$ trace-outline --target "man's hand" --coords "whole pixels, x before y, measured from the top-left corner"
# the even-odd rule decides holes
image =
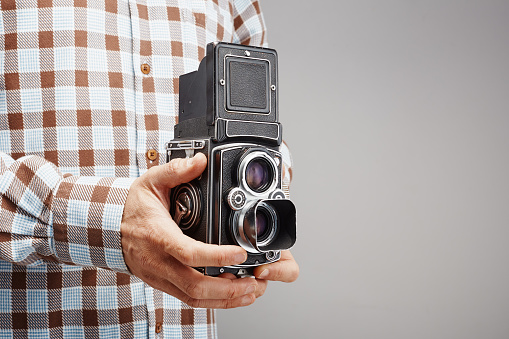
[[[129,191],[126,202],[121,227],[122,245],[125,261],[131,273],[153,287],[176,297],[192,307],[213,308],[231,308],[249,305],[265,291],[266,283],[260,283],[253,279],[237,279],[229,275],[218,277],[205,276],[191,267],[224,266],[243,263],[247,258],[247,253],[239,246],[220,246],[202,243],[184,235],[169,215],[169,197],[170,189],[198,177],[206,167],[206,157],[200,153],[191,159],[175,159],[164,165],[153,167],[134,182]]]
[[[255,267],[254,274],[258,283],[256,294],[257,298],[264,294],[268,284],[268,281],[279,281],[288,283],[293,282],[299,277],[299,267],[297,263],[294,259],[290,251],[286,250],[287,251],[281,251],[281,258],[276,262]],[[224,274],[221,276],[227,277],[230,279],[235,279],[234,274]]]
[[[255,278],[260,279],[259,283],[265,280],[279,281],[286,282],[291,282],[295,281],[298,277],[299,273],[299,267],[289,250],[285,251],[281,251],[281,259],[276,262],[269,264],[262,265],[255,268],[254,272]]]

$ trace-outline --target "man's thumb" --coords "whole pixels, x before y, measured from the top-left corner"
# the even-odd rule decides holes
[[[179,184],[186,183],[198,177],[204,170],[206,168],[207,162],[206,156],[202,153],[197,153],[193,158],[179,158],[171,160],[170,162],[160,166],[155,166],[148,172],[157,183],[172,188],[178,186]]]

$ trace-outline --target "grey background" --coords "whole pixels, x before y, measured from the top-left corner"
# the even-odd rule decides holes
[[[295,164],[292,197],[298,208],[298,242],[292,251],[300,264],[301,276],[294,284],[271,283],[265,295],[250,307],[218,312],[220,338],[509,338],[509,1],[383,1],[377,0],[321,1],[266,0],[261,2],[269,32],[270,45],[279,51],[280,79],[280,109],[285,138],[292,150]]]

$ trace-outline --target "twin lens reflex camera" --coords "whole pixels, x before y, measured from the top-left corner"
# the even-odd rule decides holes
[[[296,240],[296,208],[282,190],[282,156],[279,150],[282,140],[282,127],[278,120],[278,103],[277,52],[271,49],[225,43],[212,43],[207,45],[206,55],[196,71],[182,75],[179,80],[179,119],[175,128],[174,139],[167,144],[167,161],[176,158],[192,157],[198,152],[204,153],[208,159],[208,167],[198,179],[173,188],[171,192],[170,214],[186,235],[206,243],[222,245],[239,245],[248,252],[248,258],[243,264],[225,267],[204,267],[196,268],[205,274],[215,276],[226,272],[241,276],[252,275],[254,267],[279,260],[281,251],[292,247]]]

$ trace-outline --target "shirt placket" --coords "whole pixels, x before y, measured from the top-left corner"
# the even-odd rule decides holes
[[[151,25],[149,11],[161,10],[166,8],[167,0],[152,0],[148,3],[154,8],[149,8],[146,0],[130,0],[133,43],[133,50],[132,54],[134,69],[135,110],[136,124],[136,143],[137,163],[141,175],[150,167],[165,162],[162,158],[164,151],[163,147],[165,142],[169,141],[172,131],[160,131],[159,126],[165,123],[158,120],[163,116],[156,105],[153,75],[157,72],[152,54],[153,48],[151,34],[160,36],[165,34],[158,34],[157,29],[170,29],[170,40],[174,41],[181,46],[190,40],[194,46],[197,40],[195,26],[195,21],[192,9],[197,8],[204,10],[203,2],[196,0],[180,0],[178,4],[181,11],[180,15],[181,24],[176,31],[167,26],[157,25]],[[148,338],[164,338],[164,305],[162,293],[145,284],[144,290],[148,319]],[[187,71],[196,70],[198,63],[195,59],[183,59],[178,62],[167,64],[172,69],[162,72],[177,76]],[[170,57],[173,62],[175,56],[180,57],[178,51],[167,50],[165,57]],[[192,333],[192,327],[185,330]],[[160,140],[161,136],[169,140]],[[176,326],[173,322],[170,326]],[[160,56],[160,49],[157,56]]]
[[[133,39],[133,49],[132,53],[134,70],[135,114],[137,134],[136,141],[136,159],[141,175],[150,167],[158,164],[159,160],[158,137],[157,129],[158,125],[157,113],[153,98],[156,94],[149,89],[153,87],[152,52],[150,32],[148,12],[148,7],[146,1],[141,1],[131,0],[129,3],[130,7]]]
[[[150,141],[147,134],[144,112],[145,112],[143,93],[143,81],[145,77],[150,75],[150,63],[151,65],[150,55],[146,55],[146,51],[142,51],[142,42],[149,38],[147,28],[148,20],[143,18],[143,5],[146,9],[146,2],[141,3],[135,0],[129,0],[130,16],[132,35],[132,56],[134,87],[134,100],[136,135],[135,145],[136,147],[136,163],[138,167],[140,176],[148,169],[146,157],[147,151],[147,146],[150,147]],[[155,311],[153,293],[153,289],[145,283],[143,290],[148,319],[147,338],[155,338]],[[140,13],[140,8],[142,8],[142,13]]]
[[[146,0],[131,0],[130,4],[133,35],[133,54],[135,96],[136,138],[136,146],[137,162],[141,175],[149,168],[161,163],[160,155],[162,151],[159,146],[159,116],[155,100],[154,73],[154,65],[152,55],[152,46],[151,31],[160,28],[156,25],[150,26],[149,9]],[[148,337],[159,339],[164,337],[162,307],[163,309],[162,293],[145,284],[144,289],[148,320]],[[161,6],[154,1],[149,2],[155,9],[165,8],[165,2],[162,0]]]

